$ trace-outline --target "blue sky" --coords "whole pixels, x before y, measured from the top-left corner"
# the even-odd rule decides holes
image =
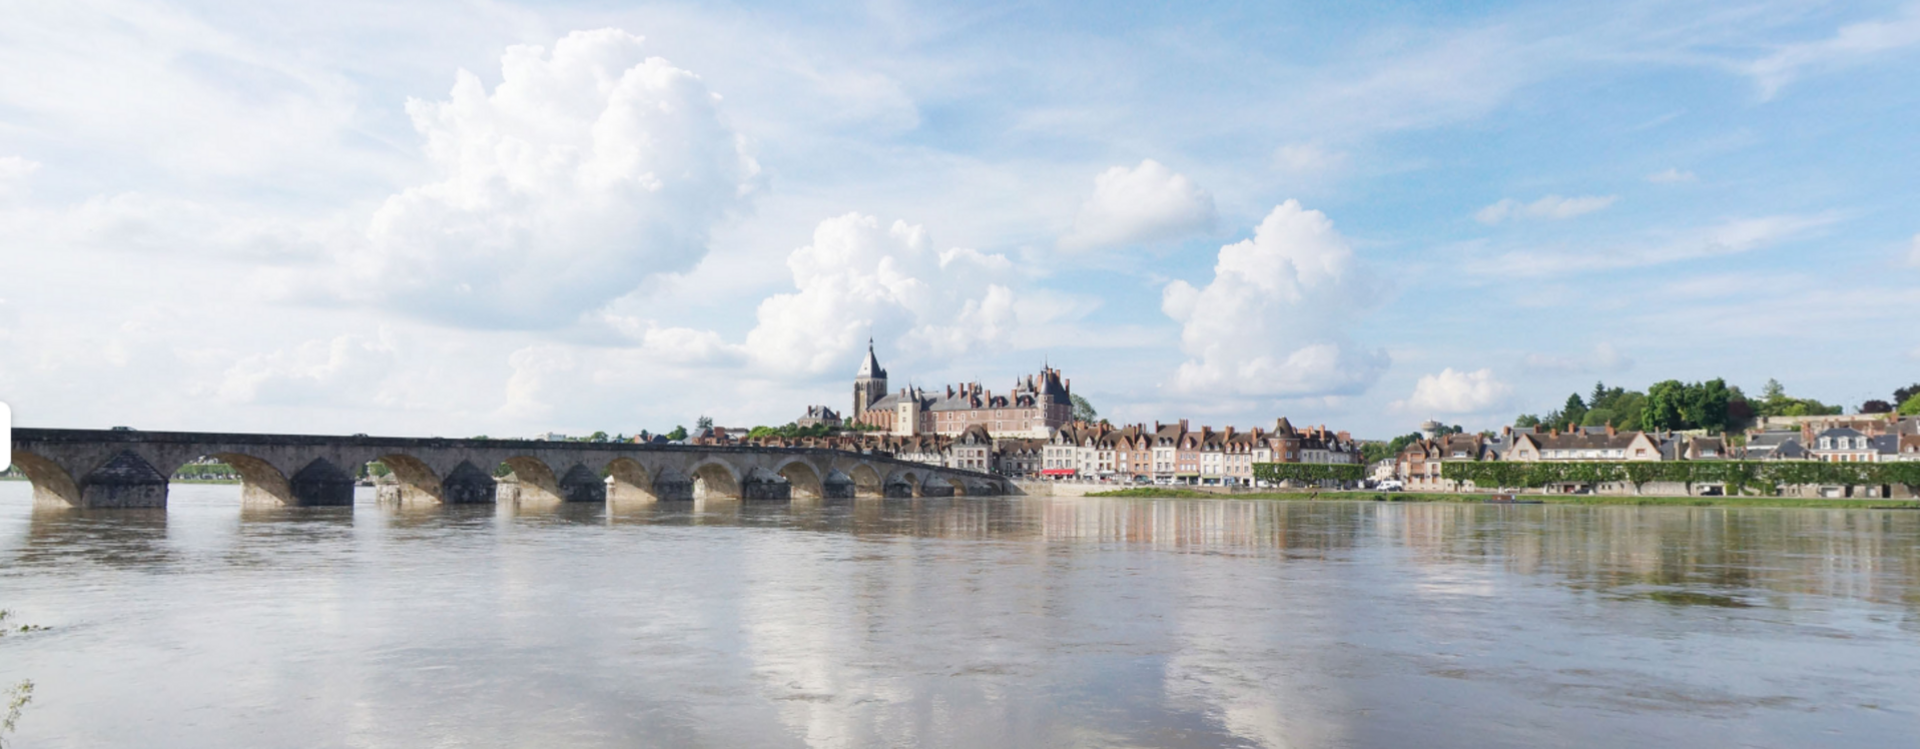
[[[1722,376],[1751,390],[1776,377],[1796,395],[1852,405],[1920,379],[1920,205],[1914,179],[1920,129],[1920,3],[1301,4],[787,4],[96,2],[18,3],[0,37],[0,353],[0,393],[23,425],[456,434],[662,429],[706,413],[724,424],[785,423],[813,402],[843,408],[868,333],[897,380],[931,386],[976,377],[996,389],[1050,361],[1112,418],[1261,426],[1280,416],[1386,438],[1430,417],[1487,428],[1592,386]]]

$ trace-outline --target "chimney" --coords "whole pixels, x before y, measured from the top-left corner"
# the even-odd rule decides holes
[[[1614,426],[1610,420],[1606,424],[1606,433],[1609,438],[1616,436],[1616,431]]]
[[[1189,425],[1188,420],[1183,418],[1179,421],[1179,425],[1181,433],[1186,433],[1189,429]]]

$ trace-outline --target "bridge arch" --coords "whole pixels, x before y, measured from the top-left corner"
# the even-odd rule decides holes
[[[825,498],[825,480],[812,465],[802,459],[793,459],[782,465],[776,473],[789,484],[792,499],[818,499]]]
[[[50,460],[32,453],[15,451],[12,455],[12,463],[29,479],[36,504],[73,507],[82,506],[82,496],[76,480],[65,468]]]
[[[853,481],[855,497],[866,498],[876,498],[884,496],[884,488],[880,474],[871,466],[865,463],[858,463],[851,467],[847,472],[848,477]]]
[[[516,500],[536,502],[562,502],[564,498],[555,472],[541,459],[528,455],[517,455],[505,459],[501,462],[509,471],[497,480]]]
[[[653,478],[648,470],[640,463],[632,458],[620,457],[610,461],[607,466],[606,492],[608,501],[615,502],[649,502],[657,499],[654,489]]]
[[[203,456],[217,460],[233,468],[241,476],[243,505],[262,506],[289,506],[299,504],[294,497],[290,480],[281,470],[265,460],[252,455],[238,452],[216,452]],[[178,469],[166,472],[169,476]]]
[[[912,470],[902,469],[889,476],[883,488],[883,495],[888,498],[911,498],[921,496],[922,487],[920,474]]]
[[[418,458],[402,453],[380,455],[377,461],[387,468],[391,481],[380,486],[377,495],[381,501],[405,504],[442,502],[443,492],[441,479],[432,468]]]
[[[731,467],[720,461],[707,461],[695,467],[691,472],[690,478],[692,482],[693,499],[740,499],[741,495],[739,478]]]

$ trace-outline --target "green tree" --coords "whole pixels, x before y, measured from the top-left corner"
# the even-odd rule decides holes
[[[595,431],[589,436],[587,441],[595,443],[604,443],[609,441],[609,435],[603,431]]]
[[[1087,400],[1077,394],[1071,394],[1070,398],[1072,409],[1072,420],[1091,423],[1098,419],[1098,412]]]
[[[1412,433],[1396,437],[1386,442],[1368,442],[1362,444],[1363,457],[1369,465],[1396,456],[1409,444],[1422,439],[1419,433]]]
[[[1897,413],[1903,416],[1920,415],[1920,393],[1916,393],[1901,403],[1897,409]]]
[[[674,441],[685,440],[688,435],[687,429],[682,425],[677,425],[674,429],[665,435],[668,440]]]
[[[1717,378],[1705,382],[1684,386],[1681,409],[1684,428],[1704,428],[1716,433],[1724,430],[1726,425],[1728,402],[1731,394],[1722,379]]]
[[[1588,409],[1586,404],[1577,393],[1570,394],[1561,411],[1561,426],[1575,426],[1581,423]]]
[[[1515,418],[1515,427],[1530,428],[1538,426],[1542,423],[1540,418],[1531,414],[1522,414]]]
[[[704,431],[713,427],[713,418],[701,414],[696,421],[696,430]]]
[[[1683,428],[1686,393],[1686,385],[1676,380],[1666,380],[1655,384],[1648,389],[1647,401],[1641,416],[1641,428],[1652,430],[1667,430]]]
[[[1603,426],[1614,423],[1616,417],[1611,409],[1603,408],[1593,408],[1586,413],[1581,422],[1581,426],[1594,427]]]

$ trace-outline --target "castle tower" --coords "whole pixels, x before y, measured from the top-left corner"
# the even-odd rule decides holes
[[[870,337],[868,353],[859,370],[854,383],[853,405],[850,420],[857,421],[870,405],[887,396],[887,372],[877,361]]]

